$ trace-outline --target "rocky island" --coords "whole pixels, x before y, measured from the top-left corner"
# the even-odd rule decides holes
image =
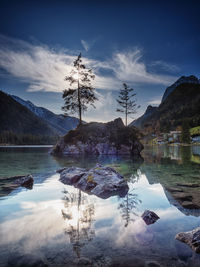
[[[121,118],[118,118],[113,121],[106,123],[90,122],[92,123],[83,124],[79,126],[74,130],[69,131],[65,136],[60,139],[51,152],[51,154],[56,155],[84,154],[91,155],[131,155],[136,158],[141,158],[140,152],[142,151],[143,145],[139,142],[136,129],[133,127],[125,127]]]

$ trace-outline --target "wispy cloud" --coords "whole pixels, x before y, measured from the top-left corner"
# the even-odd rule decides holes
[[[180,67],[174,64],[168,63],[164,61],[161,60],[155,61],[149,65],[152,67],[156,67],[160,68],[160,69],[170,73],[173,73],[180,72],[181,68],[180,70]]]
[[[82,38],[81,43],[86,52],[88,52],[96,42],[99,38],[100,37],[97,37],[89,40],[85,40],[83,39]]]
[[[39,91],[60,92],[67,87],[64,77],[68,74],[72,67],[73,60],[75,59],[74,52],[65,49],[56,50],[40,44],[35,45],[19,40],[0,35],[0,67],[9,74],[23,82],[29,83],[28,90],[31,91]],[[92,68],[96,76],[94,86],[98,89],[118,90],[121,86],[121,83],[126,81],[131,84],[143,83],[168,85],[174,81],[177,77],[166,75],[160,75],[148,72],[145,64],[142,60],[142,52],[139,48],[134,48],[130,51],[126,52],[117,52],[112,55],[111,58],[104,61],[97,60],[89,58],[84,58],[85,65]],[[101,71],[108,71],[108,75],[103,75]]]
[[[131,50],[127,52],[118,52],[113,55],[113,59],[111,62],[111,67],[115,73],[115,75],[119,80],[136,83],[162,84],[167,85],[175,78],[169,75],[159,75],[155,73],[148,72],[145,64],[142,60],[142,53],[141,49],[135,48]]]
[[[81,40],[81,43],[86,51],[87,53],[89,51],[90,47],[89,43],[87,41],[83,40]]]

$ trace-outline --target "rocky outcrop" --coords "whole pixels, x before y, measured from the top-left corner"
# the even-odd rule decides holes
[[[147,225],[153,224],[154,223],[159,219],[160,219],[158,215],[152,211],[148,210],[145,210],[141,217],[142,217],[142,218]]]
[[[137,136],[137,130],[133,127],[125,127],[120,117],[116,120],[106,123],[98,123],[94,122],[86,124],[81,125],[74,130],[72,130],[59,141],[53,149],[51,153],[54,155],[70,155],[74,154],[111,155],[132,155],[136,157],[140,157],[140,153],[144,146],[138,141]]]
[[[176,239],[189,245],[196,253],[200,253],[200,227],[197,228],[191,231],[178,233],[175,237]]]
[[[60,173],[60,181],[65,184],[72,185],[78,188],[87,193],[92,194],[104,199],[114,195],[118,195],[123,198],[127,193],[129,189],[127,183],[121,175],[112,168],[103,166],[98,163],[94,168],[88,170],[76,167],[73,167],[62,169],[62,171],[58,170]]]

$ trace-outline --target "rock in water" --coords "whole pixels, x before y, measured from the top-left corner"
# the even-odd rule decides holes
[[[159,219],[160,219],[158,215],[152,211],[148,210],[145,210],[141,217],[142,217],[146,224],[149,225],[154,223]]]
[[[118,195],[123,198],[127,193],[129,189],[127,183],[121,175],[112,168],[103,166],[98,163],[96,166],[88,171],[84,169],[75,167],[68,168],[63,170],[60,174],[60,181],[66,184],[73,185],[78,188],[87,193],[92,194],[105,199],[113,195]]]
[[[188,245],[197,253],[200,253],[200,227],[199,227],[195,229],[187,232],[183,232],[179,233],[175,236],[176,239],[187,244]]]
[[[34,181],[33,177],[32,175],[28,175],[26,176],[22,176],[15,181],[15,183],[19,186],[25,187],[29,189],[32,189]]]
[[[80,179],[86,172],[86,170],[81,168],[75,167],[71,167],[69,168],[63,168],[63,170],[62,171],[58,170],[57,172],[60,172],[60,181],[64,183],[64,184],[73,185],[77,183]]]
[[[143,149],[143,145],[139,141],[137,137],[137,132],[136,128],[132,127],[125,127],[120,117],[116,120],[106,123],[101,123],[93,122],[85,124],[79,126],[74,130],[72,130],[63,137],[60,140],[56,145],[51,152],[51,154],[56,155],[70,155],[74,154],[101,155],[132,155],[137,158],[141,158],[140,153]]]

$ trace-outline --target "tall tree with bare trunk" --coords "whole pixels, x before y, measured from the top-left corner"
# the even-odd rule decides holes
[[[79,118],[79,125],[83,124],[82,123],[82,116],[83,112],[87,110],[89,104],[90,105],[91,105],[95,108],[94,102],[99,99],[95,96],[94,90],[95,90],[91,83],[94,79],[96,75],[93,74],[91,69],[87,69],[83,63],[82,64],[82,59],[81,52],[75,61],[74,60],[74,65],[72,70],[71,71],[68,76],[65,77],[65,80],[69,82],[69,87],[63,91],[64,105],[62,108],[66,115],[70,114],[68,113],[74,114],[78,112]]]
[[[136,104],[136,98],[135,100],[136,93],[134,93],[134,89],[129,87],[126,83],[123,83],[123,88],[120,90],[119,95],[117,101],[119,108],[116,109],[117,112],[120,112],[125,114],[125,126],[127,126],[128,116],[128,115],[133,114],[135,114],[140,106]]]

